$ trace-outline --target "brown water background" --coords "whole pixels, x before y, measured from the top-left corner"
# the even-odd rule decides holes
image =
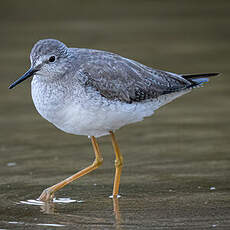
[[[230,134],[230,54],[230,2],[222,0],[218,1],[152,1],[148,0],[136,1],[97,1],[18,1],[8,0],[0,3],[0,156],[0,229],[214,229],[230,229]],[[112,190],[114,167],[114,157],[109,137],[98,139],[104,156],[104,164],[97,170],[66,187],[56,194],[57,199],[63,197],[79,201],[73,203],[38,206],[19,203],[31,199],[36,199],[45,188],[61,180],[88,165],[93,161],[93,153],[88,138],[81,136],[76,136],[63,133],[41,118],[34,108],[30,94],[30,84],[28,80],[10,92],[7,87],[30,67],[29,58],[30,49],[36,41],[44,38],[57,38],[72,47],[83,47],[107,50],[138,61],[152,67],[178,73],[221,72],[221,77],[213,79],[204,87],[195,90],[191,93],[180,98],[157,111],[154,116],[136,124],[127,126],[116,132],[125,161],[120,190],[121,197],[115,205],[110,197]],[[47,226],[54,223],[57,226]]]

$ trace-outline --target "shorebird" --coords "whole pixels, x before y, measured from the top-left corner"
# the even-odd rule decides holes
[[[189,74],[177,74],[148,67],[138,62],[110,52],[83,48],[69,48],[63,43],[54,39],[45,39],[39,41],[34,45],[30,54],[31,67],[25,74],[8,87],[11,89],[29,77],[33,77],[31,84],[32,98],[35,106],[39,114],[64,132],[77,135],[85,135],[91,138],[92,143],[95,155],[95,160],[91,165],[62,181],[44,190],[38,200],[45,201],[49,201],[53,199],[55,192],[71,182],[88,173],[96,169],[102,164],[103,160],[96,138],[106,135],[111,135],[113,148],[116,156],[115,165],[116,170],[115,173],[113,191],[113,197],[117,197],[118,195],[123,162],[123,158],[117,142],[115,138],[114,131],[125,125],[141,121],[144,117],[151,116],[156,109],[185,94],[197,87],[208,81],[208,77],[215,76],[219,73]]]

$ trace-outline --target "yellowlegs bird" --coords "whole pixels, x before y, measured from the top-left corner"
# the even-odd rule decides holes
[[[102,164],[103,160],[96,138],[105,135],[111,135],[113,148],[116,156],[115,165],[116,170],[115,174],[113,192],[113,197],[117,197],[118,193],[123,162],[123,158],[114,135],[114,131],[125,125],[143,120],[143,118],[152,115],[156,109],[184,94],[190,92],[192,88],[199,86],[208,81],[208,77],[218,75],[218,73],[192,74],[177,74],[151,68],[137,62],[109,52],[97,50],[80,48],[69,48],[60,41],[52,39],[45,39],[37,42],[32,49],[30,56],[31,67],[25,74],[12,84],[9,88],[12,88],[26,79],[33,76],[31,85],[32,89],[32,98],[38,112],[46,119],[57,127],[65,132],[72,134],[90,136],[95,154],[95,160],[91,165],[62,181],[44,190],[38,199],[44,201],[48,201],[53,199],[55,192],[71,182],[88,173],[96,169]]]

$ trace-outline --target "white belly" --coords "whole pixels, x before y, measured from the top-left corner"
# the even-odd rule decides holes
[[[82,88],[78,88],[73,92],[63,91],[63,86],[60,87],[56,86],[55,91],[52,84],[52,88],[47,84],[42,83],[35,78],[32,80],[32,97],[37,111],[46,119],[62,130],[68,133],[79,135],[93,136],[97,137],[109,134],[109,130],[115,130],[125,125],[143,120],[144,117],[152,115],[156,109],[176,98],[188,92],[188,91],[179,92],[168,95],[164,95],[156,99],[143,103],[140,102],[129,104],[118,101],[112,101],[100,96],[99,94],[93,91],[91,93],[87,92]]]

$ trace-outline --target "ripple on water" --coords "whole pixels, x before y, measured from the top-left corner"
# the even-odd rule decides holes
[[[63,227],[66,225],[58,224],[44,223],[39,223],[37,224],[33,223],[35,224],[29,223],[19,222],[13,221],[11,221],[7,223],[11,224],[22,225],[31,225],[46,226],[59,227]],[[2,229],[0,229],[0,230],[4,230]]]
[[[38,224],[36,225],[43,226],[49,226],[58,227],[62,227],[66,225],[56,224]]]
[[[76,202],[77,203],[82,203],[86,201],[80,200],[76,200],[69,198],[54,198],[53,201],[53,203],[61,203],[65,204],[68,203],[72,203]],[[45,204],[45,202],[37,200],[30,199],[30,200],[25,201],[21,201],[17,204],[21,204],[34,205],[41,206]]]

